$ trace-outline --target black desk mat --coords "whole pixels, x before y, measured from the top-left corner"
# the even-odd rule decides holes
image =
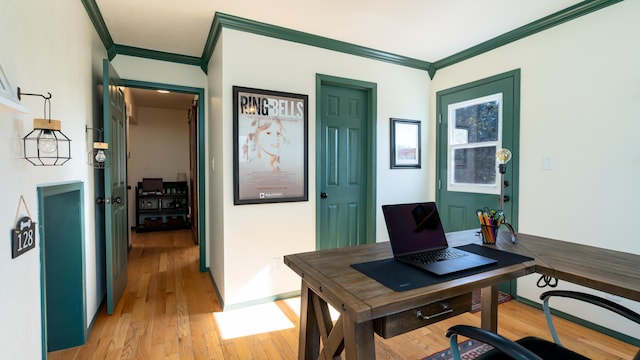
[[[395,291],[405,291],[456,279],[471,275],[512,265],[526,261],[533,261],[533,258],[474,244],[468,244],[457,248],[497,260],[497,263],[477,268],[446,275],[440,276],[432,274],[424,270],[399,262],[392,258],[356,264],[350,266],[379,282],[389,288]]]

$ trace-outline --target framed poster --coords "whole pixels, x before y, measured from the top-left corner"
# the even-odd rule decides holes
[[[420,133],[420,121],[399,119],[391,118],[390,140],[391,148],[391,168],[421,168]]]
[[[307,138],[308,134],[308,96],[304,95],[233,86],[234,196],[234,205],[303,201],[308,201],[307,164],[308,152]]]
[[[15,112],[27,113],[28,111],[26,107],[21,104],[17,94],[15,91],[18,88],[14,88],[10,83],[7,76],[2,67],[2,64],[0,64],[0,111]]]

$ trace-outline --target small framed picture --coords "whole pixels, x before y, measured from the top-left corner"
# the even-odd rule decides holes
[[[391,150],[391,169],[410,168],[418,169],[421,168],[421,154],[420,143],[421,133],[420,128],[421,124],[420,121],[391,118],[390,138]]]

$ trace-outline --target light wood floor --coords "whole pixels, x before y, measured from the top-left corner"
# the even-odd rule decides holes
[[[80,347],[49,353],[49,359],[242,359],[297,359],[299,298],[295,298],[245,309],[222,312],[208,273],[199,272],[199,247],[193,244],[188,230],[133,234],[132,247],[129,257],[129,283],[114,315],[106,315],[103,307],[86,344]],[[444,334],[447,328],[455,324],[468,324],[478,326],[480,322],[479,313],[468,313],[386,340],[376,337],[376,350],[378,359],[420,359],[449,346]],[[577,350],[594,359],[631,359],[638,348],[558,318],[556,325],[565,346]],[[514,340],[529,334],[550,339],[542,312],[516,301],[509,301],[499,307],[499,333]]]

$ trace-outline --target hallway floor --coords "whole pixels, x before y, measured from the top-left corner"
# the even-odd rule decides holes
[[[277,333],[229,340],[224,340],[217,325],[215,314],[221,311],[217,296],[208,273],[199,272],[199,247],[192,242],[190,230],[133,233],[128,268],[129,281],[126,290],[113,315],[106,315],[103,306],[86,344],[75,348],[49,353],[48,358],[52,360],[65,359],[224,359],[236,358],[241,359],[256,358],[251,353],[261,348],[259,358],[285,358],[297,352],[297,330],[293,327],[286,330],[286,337]],[[297,324],[298,316],[283,302],[279,302],[283,313],[288,315],[291,324]]]

